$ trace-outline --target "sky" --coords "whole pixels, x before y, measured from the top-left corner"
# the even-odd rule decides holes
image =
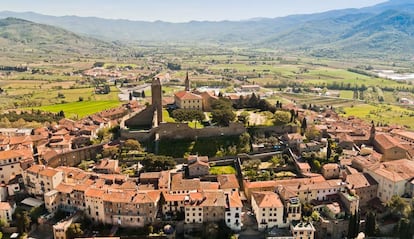
[[[22,12],[31,11],[47,15],[60,16],[70,15],[99,17],[103,18],[154,21],[158,20],[172,22],[186,22],[194,20],[207,20],[211,21],[230,20],[244,20],[254,18],[266,17],[270,18],[295,14],[313,13],[336,9],[351,8],[359,8],[374,5],[387,0],[1,0],[0,11],[11,11]]]

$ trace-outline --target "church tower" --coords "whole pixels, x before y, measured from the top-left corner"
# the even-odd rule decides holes
[[[159,78],[153,78],[151,86],[152,100],[152,106],[157,113],[157,118],[158,124],[163,121],[162,112],[162,88],[161,83]]]
[[[374,121],[372,121],[371,124],[370,136],[369,140],[371,145],[373,145],[375,137],[376,131]]]
[[[189,92],[190,90],[190,82],[188,74],[188,72],[187,70],[185,81],[185,91]]]

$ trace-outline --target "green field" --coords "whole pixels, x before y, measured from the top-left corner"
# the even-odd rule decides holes
[[[414,123],[413,119],[414,115],[414,111],[408,110],[404,108],[398,106],[388,105],[374,105],[363,104],[350,107],[346,107],[343,109],[344,113],[343,116],[347,117],[348,116],[354,116],[365,120],[370,122],[371,121],[378,122],[383,124],[394,125],[400,125],[405,126],[410,128],[414,128]]]
[[[229,174],[236,174],[236,169],[232,166],[214,166],[209,169],[210,174],[216,175]]]
[[[84,101],[82,102],[76,102],[61,104],[52,105],[34,108],[34,109],[38,109],[43,111],[56,112],[63,110],[65,114],[65,117],[70,118],[77,118],[79,119],[92,114],[108,109],[114,108],[120,106],[122,102],[116,101]]]

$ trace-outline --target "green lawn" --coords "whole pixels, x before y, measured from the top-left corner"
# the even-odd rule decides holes
[[[84,101],[82,102],[73,102],[69,103],[52,105],[34,108],[35,109],[39,109],[43,111],[56,112],[63,110],[66,118],[79,118],[79,119],[92,114],[108,109],[115,108],[121,105],[122,102],[118,101]]]
[[[164,108],[162,112],[163,116],[163,121],[169,123],[174,123],[175,121],[175,119],[170,116],[168,111],[165,109]]]
[[[236,169],[232,166],[214,166],[209,169],[210,174],[216,175],[229,174],[236,174]]]

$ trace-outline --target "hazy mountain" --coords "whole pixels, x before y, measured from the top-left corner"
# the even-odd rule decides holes
[[[66,30],[57,27],[35,23],[25,20],[14,18],[0,19],[0,51],[3,56],[9,56],[15,58],[21,56],[30,56],[35,57],[50,56],[48,57],[57,56],[61,57],[66,56],[80,56],[93,54],[97,56],[101,52],[110,52],[110,49],[115,49],[116,47],[112,44],[101,41],[88,37],[80,36]]]
[[[43,15],[30,12],[24,13],[0,12],[0,18],[9,17],[16,17],[36,22],[60,27],[76,33],[108,41],[139,42],[177,42],[192,43],[207,42],[241,44],[289,49],[297,49],[316,55],[332,56],[345,53],[377,56],[394,54],[400,56],[411,57],[414,36],[411,34],[413,29],[414,3],[407,0],[392,0],[375,6],[358,9],[349,9],[330,11],[322,13],[302,15],[296,15],[271,19],[261,18],[242,21],[222,21],[218,22],[200,21],[195,21],[184,23],[171,23],[159,21],[152,22],[121,20],[114,20],[91,17],[80,17],[72,16],[56,17]]]

